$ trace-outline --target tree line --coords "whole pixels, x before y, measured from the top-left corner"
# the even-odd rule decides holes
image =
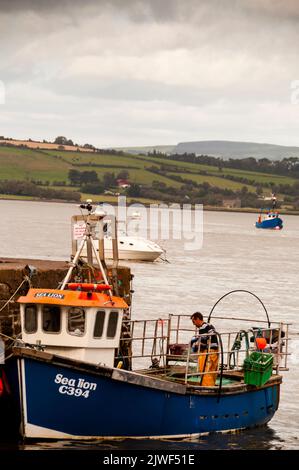
[[[49,188],[41,187],[32,182],[28,181],[9,180],[0,181],[0,193],[8,195],[30,196],[45,199],[53,199],[73,201],[80,201],[81,195],[78,191],[60,190]]]
[[[168,155],[157,152],[148,152],[148,156],[155,157],[164,158],[175,161],[181,161],[217,167],[220,171],[224,168],[228,168],[239,169],[245,171],[251,171],[276,174],[286,176],[291,176],[295,178],[299,178],[299,157],[290,157],[279,160],[272,160],[265,158],[257,159],[253,157],[249,157],[240,159],[230,158],[228,160],[224,160],[223,158],[206,155],[197,155],[194,153],[174,154]]]

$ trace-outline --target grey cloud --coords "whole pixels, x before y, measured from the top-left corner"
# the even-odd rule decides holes
[[[169,85],[152,81],[138,80],[128,80],[117,78],[108,80],[96,79],[92,77],[85,77],[83,81],[74,77],[66,80],[57,80],[51,83],[51,89],[60,96],[71,96],[83,99],[99,100],[112,100],[148,102],[150,101],[173,102],[190,105],[203,105],[220,98],[220,94],[204,90],[198,90],[197,88]]]
[[[263,15],[268,16],[269,20],[276,17],[281,19],[286,18],[294,19],[299,17],[299,5],[297,0],[226,0],[134,0],[83,0],[42,0],[0,0],[0,6],[1,12],[33,11],[41,13],[45,12],[53,14],[69,13],[78,9],[82,14],[87,9],[91,7],[98,10],[105,8],[113,9],[119,12],[125,13],[137,22],[151,18],[158,21],[163,20],[177,20],[189,18],[193,20],[193,14],[198,11],[208,9],[214,18],[220,14],[226,14],[230,12],[236,12],[242,16],[251,13],[255,15]]]
[[[267,88],[263,86],[257,86],[240,83],[233,91],[228,89],[220,84],[216,87],[208,89],[200,86],[195,87],[189,86],[170,85],[152,81],[115,78],[113,79],[97,79],[93,77],[84,77],[84,79],[76,77],[69,77],[71,78],[53,80],[46,87],[59,96],[73,97],[84,100],[95,100],[143,102],[163,102],[176,103],[183,106],[203,107],[223,101],[234,106],[239,105],[239,106],[259,104],[266,100],[278,101],[285,103],[288,99],[288,84],[284,82],[280,82],[279,87]]]
[[[0,0],[0,15],[4,13],[24,13],[33,12],[40,16],[48,15],[53,16],[77,17],[82,18],[105,11],[110,11],[116,15],[126,15],[130,21],[138,23],[148,22],[153,20],[159,22],[165,20],[175,19],[180,9],[179,7],[180,3],[178,0],[149,0],[147,1],[137,0],[47,0]]]
[[[250,2],[243,2],[239,0],[238,4],[246,10],[244,11],[252,11],[260,15],[267,15],[270,19],[274,17],[281,19],[288,18],[292,20],[299,18],[299,5],[297,0],[283,0],[285,1],[277,0],[253,0]]]
[[[271,132],[272,116],[259,105],[272,106],[278,115],[289,99],[289,85],[292,80],[299,79],[298,53],[299,33],[299,0],[85,0],[0,0],[0,25],[1,49],[0,80],[7,82],[8,98],[12,97],[14,88],[25,90],[16,99],[0,109],[4,120],[11,110],[17,113],[18,107],[25,112],[20,119],[30,128],[31,111],[39,118],[42,138],[42,125],[49,129],[56,128],[52,113],[63,116],[66,109],[77,110],[77,133],[92,127],[92,118],[88,119],[88,110],[101,108],[104,123],[109,114],[109,124],[113,122],[117,128],[129,129],[134,117],[130,111],[142,104],[146,110],[143,117],[138,119],[140,139],[142,134],[146,135],[148,122],[156,117],[152,111],[156,105],[166,109],[176,108],[187,115],[176,128],[171,114],[165,114],[165,126],[173,127],[173,142],[177,141],[177,132],[183,140],[183,133],[191,139],[190,129],[197,129],[197,114],[192,123],[188,122],[190,108],[197,110],[201,117],[206,111],[208,116],[202,120],[203,130],[225,138],[223,132],[238,124],[249,134],[256,121],[261,126],[259,133]],[[292,126],[287,121],[285,112],[281,125],[286,134],[299,135],[293,120]],[[108,70],[97,78],[97,67],[101,68],[103,59],[108,56],[114,61]],[[218,116],[207,108],[224,101]],[[182,66],[174,52],[187,51]],[[125,60],[137,59],[127,75]],[[196,75],[198,82],[185,80],[181,69],[188,76]],[[125,118],[118,113],[118,106],[127,106]],[[247,122],[246,106],[252,110],[251,124]],[[154,61],[160,51],[164,61]],[[226,119],[226,114],[231,112],[235,120]],[[37,119],[32,118],[32,128],[36,129]],[[159,75],[155,63],[165,72]],[[154,64],[153,69],[148,70],[148,64]],[[172,80],[177,75],[183,79]],[[205,76],[205,71],[213,71]],[[82,60],[89,57],[90,62]],[[92,67],[94,57],[96,66]]]

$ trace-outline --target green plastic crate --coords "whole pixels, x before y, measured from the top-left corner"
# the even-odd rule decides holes
[[[252,352],[244,361],[244,382],[250,385],[254,385],[258,387],[264,385],[268,381],[272,374],[273,362],[273,358],[272,354],[270,354],[259,352]]]

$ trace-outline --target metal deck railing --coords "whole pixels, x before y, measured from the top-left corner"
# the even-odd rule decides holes
[[[267,344],[263,352],[273,354],[273,371],[277,374],[281,371],[288,370],[287,364],[289,353],[289,323],[279,322],[272,322],[269,327],[269,321],[232,317],[214,317],[213,322],[215,327],[215,320],[219,329],[215,330],[218,338],[218,362],[217,369],[213,371],[199,370],[200,356],[206,356],[206,362],[216,351],[211,349],[208,340],[208,348],[203,352],[201,346],[202,340],[201,336],[207,337],[216,334],[204,335],[197,335],[197,329],[191,324],[190,315],[169,315],[168,318],[153,320],[126,320],[126,330],[129,334],[120,339],[120,351],[122,355],[122,345],[126,341],[127,354],[121,356],[125,359],[129,359],[132,370],[153,368],[166,375],[172,370],[180,370],[180,377],[184,377],[186,384],[191,377],[201,377],[206,374],[213,374],[218,375],[221,371],[237,373],[242,371],[245,358],[252,352],[258,350],[256,338],[265,337]],[[191,340],[194,336],[198,336],[198,351],[192,350]],[[236,329],[236,322],[246,322],[253,326]],[[225,331],[218,325],[221,321],[226,327]]]

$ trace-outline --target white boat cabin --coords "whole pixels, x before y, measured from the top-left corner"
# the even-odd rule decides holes
[[[30,289],[26,296],[21,297],[18,301],[21,305],[21,318],[22,340],[26,343],[43,347],[46,352],[90,363],[105,365],[109,367],[114,367],[115,351],[119,346],[123,313],[128,307],[123,299],[98,292],[87,292],[64,290],[38,289]]]

